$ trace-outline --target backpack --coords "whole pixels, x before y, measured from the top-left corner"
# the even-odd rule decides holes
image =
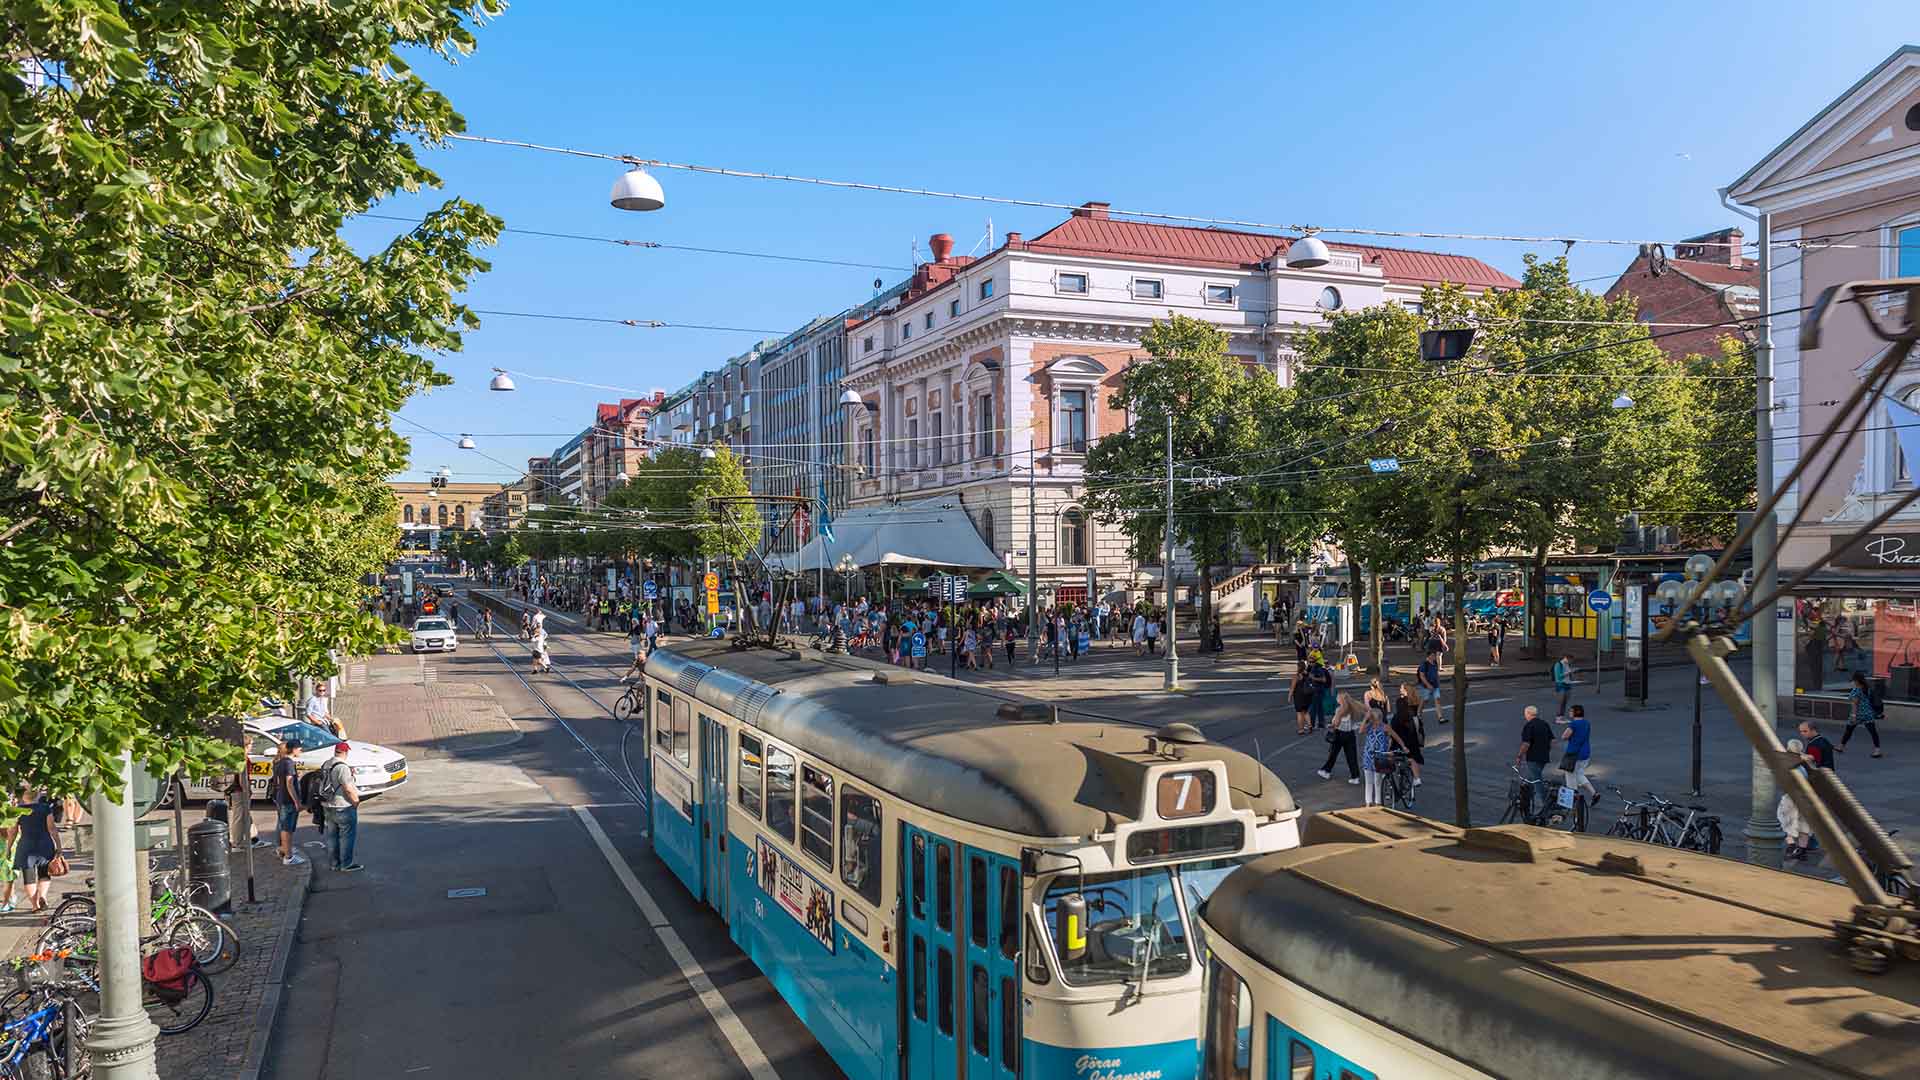
[[[192,950],[185,947],[170,947],[161,949],[142,959],[142,979],[157,997],[168,1003],[179,1003],[194,985],[198,969]]]
[[[1884,715],[1884,685],[1877,680],[1869,680],[1868,685],[1868,702],[1872,715],[1876,720]]]

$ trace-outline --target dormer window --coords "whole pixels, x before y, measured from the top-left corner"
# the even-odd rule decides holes
[[[1235,288],[1232,284],[1207,283],[1204,287],[1204,299],[1207,304],[1222,305],[1233,305],[1236,300],[1236,293]]]
[[[910,340],[913,332],[912,320],[908,319],[903,321],[901,325],[901,335],[903,341]]]
[[[994,295],[994,283],[993,279],[989,278],[980,282],[978,290],[979,299],[984,300],[991,299]]]
[[[1088,276],[1084,273],[1076,273],[1062,272],[1056,276],[1056,288],[1059,293],[1085,295],[1088,291]]]

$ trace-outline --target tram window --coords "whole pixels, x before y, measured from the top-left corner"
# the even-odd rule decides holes
[[[1008,959],[1015,959],[1018,954],[1018,935],[1020,900],[1019,879],[1013,868],[1004,866],[1000,870],[999,946],[1002,956]]]
[[[1030,917],[1028,921],[1027,968],[1026,978],[1035,985],[1044,985],[1050,981],[1050,971],[1046,962],[1044,947],[1045,939]]]
[[[951,846],[943,842],[936,846],[935,902],[936,912],[936,924],[940,930],[951,930],[953,926],[953,871]]]
[[[671,732],[672,753],[683,767],[691,767],[691,731],[690,710],[683,701],[673,712],[669,725]]]
[[[924,1021],[927,1016],[927,964],[925,939],[919,935],[915,935],[912,940],[912,978],[914,1015],[916,1020]]]
[[[831,868],[833,864],[833,832],[834,782],[831,776],[811,766],[802,765],[801,825],[800,848],[822,866]]]
[[[841,879],[870,904],[878,905],[880,901],[882,876],[880,871],[882,848],[881,810],[877,799],[851,788],[843,787],[841,797]]]
[[[926,917],[926,840],[923,835],[915,834],[912,841],[911,896],[913,918],[923,921]]]
[[[1290,1072],[1291,1080],[1314,1080],[1316,1063],[1313,1049],[1299,1040],[1290,1040]]]
[[[756,819],[760,817],[762,808],[763,776],[762,744],[759,739],[742,732],[738,739],[739,750],[738,775],[738,802],[741,810]]]
[[[1206,999],[1202,1080],[1251,1080],[1252,1004],[1250,993],[1244,981],[1215,956],[1208,966]]]
[[[1001,1010],[1001,1065],[1018,1076],[1020,1063],[1020,1042],[1017,1036],[1019,998],[1013,978],[1003,976],[1000,982]]]
[[[936,949],[937,962],[936,969],[938,1004],[937,1024],[941,1034],[951,1036],[954,1032],[954,985],[953,956],[949,949],[942,947]]]
[[[795,826],[795,759],[792,754],[774,745],[768,745],[766,756],[766,821],[769,829],[790,843],[794,842]]]
[[[991,1005],[988,992],[989,982],[985,967],[973,964],[971,971],[971,1040],[973,1052],[983,1057],[989,1056],[991,1052]]]
[[[1178,891],[1170,871],[1164,868],[1084,875],[1059,874],[1050,882],[1044,901],[1042,921],[1051,934],[1059,923],[1055,914],[1060,900],[1077,891],[1087,906],[1086,947],[1075,959],[1069,959],[1059,940],[1051,940],[1065,982],[1073,986],[1130,982],[1138,978],[1144,962],[1148,978],[1178,977],[1191,970],[1191,953]]]
[[[654,739],[660,749],[671,752],[672,746],[671,718],[672,710],[672,700],[669,694],[662,689],[655,692],[658,706],[655,715]]]
[[[976,855],[969,858],[969,924],[971,944],[984,949],[987,945],[988,914],[987,901],[989,893],[987,869],[984,858]]]

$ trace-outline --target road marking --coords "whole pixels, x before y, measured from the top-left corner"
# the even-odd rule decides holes
[[[738,1059],[755,1080],[778,1080],[778,1075],[765,1054],[692,955],[661,909],[637,879],[587,807],[575,806],[573,810],[582,822],[618,879],[677,965],[716,1025],[732,1046]]]

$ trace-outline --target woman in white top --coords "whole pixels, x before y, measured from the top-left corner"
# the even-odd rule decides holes
[[[1780,797],[1776,812],[1777,819],[1785,836],[1786,845],[1784,855],[1790,859],[1804,859],[1811,842],[1811,830],[1796,804],[1789,795],[1783,793]],[[1809,759],[1805,756],[1805,745],[1799,738],[1788,740],[1785,748],[1801,757],[1803,763],[1794,767],[1804,773]]]
[[[1137,656],[1144,654],[1146,638],[1147,619],[1143,613],[1136,612],[1132,620],[1131,633],[1131,639]]]

